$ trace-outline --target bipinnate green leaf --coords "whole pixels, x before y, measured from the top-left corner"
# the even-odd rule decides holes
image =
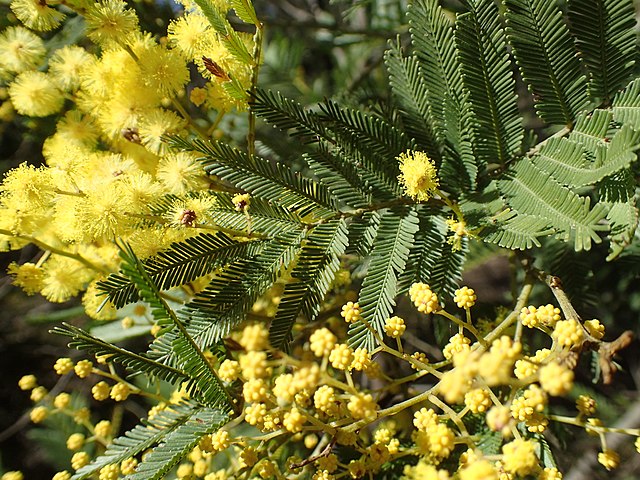
[[[537,113],[547,124],[572,125],[577,114],[589,105],[586,88],[586,78],[582,71],[575,47],[562,13],[555,0],[505,0],[507,27],[506,32],[522,75],[534,97]]]
[[[373,248],[370,255],[370,262],[359,296],[359,302],[363,319],[382,337],[384,330],[384,323],[391,313],[395,304],[395,298],[398,293],[398,278],[404,271],[414,237],[418,229],[418,218],[415,208],[407,207],[395,207],[381,212],[381,218]],[[374,336],[362,321],[351,325],[349,329],[349,344],[353,347],[365,347],[370,351],[375,347],[376,341]]]
[[[455,39],[456,52],[461,71],[464,87],[468,94],[468,102],[475,118],[472,124],[474,153],[483,163],[498,163],[503,164],[520,152],[524,135],[522,120],[518,111],[515,83],[504,31],[501,25],[499,12],[493,0],[467,0],[468,11],[458,15],[456,22]]]
[[[637,57],[637,20],[633,0],[569,0],[568,5],[569,24],[582,60],[589,72],[588,91],[591,98],[596,102],[608,105],[616,93],[627,84],[633,75]]]
[[[191,403],[178,403],[160,412],[152,418],[143,420],[140,424],[113,440],[104,453],[96,458],[90,463],[77,470],[71,480],[83,480],[90,477],[106,465],[119,464],[126,459],[133,458],[160,443],[169,435],[178,428],[186,424],[194,416],[203,409]]]
[[[296,264],[291,273],[292,280],[286,284],[275,318],[272,320],[269,331],[270,343],[274,349],[287,350],[292,337],[291,331],[299,314],[304,314],[306,321],[313,321],[320,310],[325,296],[331,285],[340,266],[340,259],[346,248],[348,240],[346,222],[342,219],[332,221],[316,226],[308,236],[298,256]]]

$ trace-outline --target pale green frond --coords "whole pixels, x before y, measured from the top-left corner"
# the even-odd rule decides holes
[[[359,302],[363,319],[381,336],[384,331],[384,323],[391,313],[395,304],[395,298],[398,293],[398,277],[404,271],[414,236],[418,229],[418,218],[415,209],[406,207],[395,207],[381,213],[381,219],[373,249],[370,255],[370,262],[359,296]],[[351,325],[349,329],[349,344],[353,347],[365,347],[370,351],[375,347],[376,343],[374,336],[361,321]]]
[[[83,480],[88,478],[105,466],[113,464],[118,464],[127,459],[135,457],[161,442],[169,435],[179,427],[184,425],[192,416],[201,411],[201,408],[189,403],[180,403],[160,412],[151,419],[146,420],[121,436],[116,438],[110,443],[105,452],[90,463],[77,470],[71,480]]]
[[[576,119],[575,125],[568,137],[569,140],[582,144],[586,151],[594,155],[597,148],[605,143],[607,135],[608,134],[613,116],[612,110],[597,109],[588,114],[584,113],[579,115]]]
[[[72,325],[64,323],[60,326],[54,327],[50,332],[71,337],[68,347],[84,351],[93,356],[108,356],[110,362],[124,366],[129,371],[133,373],[143,373],[156,378],[164,380],[176,385],[188,379],[187,375],[184,371],[166,365],[137,353],[124,349],[93,336],[81,329]]]
[[[231,4],[237,16],[243,21],[250,24],[257,25],[260,23],[257,17],[253,4],[251,0],[231,0]]]
[[[457,58],[460,65],[464,87],[469,94],[468,101],[475,120],[472,124],[474,153],[482,162],[503,164],[520,152],[524,135],[522,120],[518,112],[514,78],[509,55],[497,7],[492,0],[467,0],[468,12],[458,15],[456,22],[455,41]]]
[[[572,125],[577,114],[589,105],[586,87],[586,78],[582,71],[575,47],[562,13],[555,0],[505,0],[507,27],[506,32],[522,76],[534,97],[537,113],[547,124]]]
[[[536,247],[542,247],[539,238],[547,236],[553,233],[554,229],[548,227],[549,223],[546,219],[531,215],[519,214],[511,210],[509,213],[501,217],[499,221],[484,228],[481,234],[483,241],[496,244],[504,248],[524,250]]]
[[[605,231],[609,228],[601,222],[606,215],[607,209],[603,204],[590,205],[590,198],[579,196],[569,189],[561,185],[549,174],[541,170],[525,158],[514,164],[498,183],[499,189],[507,198],[507,204],[519,213],[531,215],[546,219],[551,227],[557,229],[559,237],[566,241],[573,237],[575,251],[590,250],[592,242],[600,243],[601,239],[597,232]]]
[[[639,214],[638,208],[632,203],[626,202],[616,202],[609,204],[607,219],[610,225],[610,230],[609,237],[610,241],[609,254],[606,260],[610,261],[619,256],[626,247],[630,245],[638,228]]]
[[[614,98],[612,106],[614,122],[615,121],[622,124],[627,124],[637,130],[640,130],[640,79],[635,79],[621,92]]]
[[[632,76],[637,58],[637,40],[636,13],[633,0],[570,0],[567,4],[571,30],[582,60],[589,72],[588,90],[591,97],[595,102],[608,104],[616,93],[625,86]]]
[[[183,424],[177,426],[164,437],[161,443],[144,456],[143,460],[137,467],[135,473],[125,477],[126,480],[160,480],[190,452],[199,442],[202,437],[215,432],[230,420],[229,414],[219,410],[208,408],[203,408],[195,411]]]
[[[238,33],[231,25],[226,18],[211,1],[207,0],[193,0],[200,8],[211,25],[218,34],[220,40],[232,56],[236,58],[241,63],[249,65],[253,64],[253,59],[244,42]]]

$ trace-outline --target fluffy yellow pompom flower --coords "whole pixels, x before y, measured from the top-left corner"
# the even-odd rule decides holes
[[[39,31],[48,31],[57,27],[65,17],[64,14],[48,6],[47,2],[38,0],[13,0],[10,5],[11,10],[22,23],[29,28]]]
[[[533,441],[521,439],[517,439],[502,446],[504,468],[507,472],[522,476],[528,475],[534,472],[538,466],[538,460],[535,451],[535,445]]]
[[[0,35],[0,68],[12,72],[18,73],[38,67],[44,58],[46,51],[43,40],[39,37],[24,27],[18,26],[6,28]]]
[[[619,465],[620,459],[619,455],[615,451],[608,449],[598,454],[598,462],[604,466],[608,470],[616,469]]]
[[[28,71],[19,75],[9,87],[9,93],[12,102],[16,110],[19,114],[35,117],[44,117],[58,112],[63,107],[64,97],[52,79],[44,73],[37,71]]]
[[[55,52],[49,62],[49,72],[60,88],[64,90],[76,90],[80,85],[82,72],[93,60],[93,56],[83,48],[76,45],[68,45]]]
[[[421,201],[426,201],[431,197],[438,187],[439,183],[434,163],[425,153],[408,151],[395,158],[399,159],[401,173],[398,178],[400,182],[404,187],[406,194],[412,198]]]
[[[121,0],[104,0],[99,2],[93,2],[89,3],[90,7],[85,15],[88,35],[92,40],[100,44],[105,44],[123,39],[137,30],[138,23],[138,19],[134,11],[126,8],[128,4]]]

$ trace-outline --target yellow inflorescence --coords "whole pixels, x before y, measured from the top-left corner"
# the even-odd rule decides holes
[[[431,198],[437,189],[439,183],[435,166],[432,160],[423,152],[412,151],[408,151],[400,154],[397,158],[400,164],[400,169],[401,173],[398,178],[404,188],[407,195],[416,200],[421,201],[426,201]]]

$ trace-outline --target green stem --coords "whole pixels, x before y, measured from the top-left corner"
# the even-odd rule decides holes
[[[256,25],[256,31],[253,39],[254,41],[254,48],[252,54],[253,61],[251,77],[250,97],[254,99],[257,88],[258,77],[261,62],[263,35],[263,24],[259,22]],[[251,157],[255,152],[255,115],[251,107],[249,110],[249,129],[247,137],[248,152]]]
[[[4,229],[0,229],[0,235],[3,235],[28,241],[28,242],[32,243],[42,250],[48,252],[65,257],[73,259],[77,261],[90,269],[100,273],[108,274],[111,273],[109,270],[99,267],[83,257],[80,254],[68,252],[49,245],[29,235],[19,234]]]

